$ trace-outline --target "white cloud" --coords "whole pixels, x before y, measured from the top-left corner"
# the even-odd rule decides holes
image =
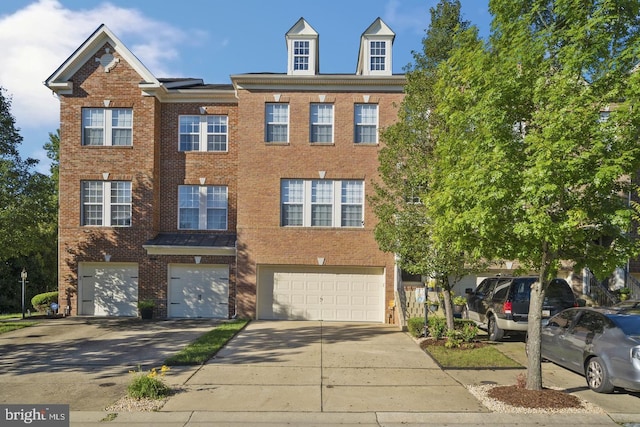
[[[33,128],[48,127],[51,132],[59,126],[59,102],[42,83],[87,39],[100,24],[105,23],[153,73],[159,77],[179,74],[171,71],[172,62],[176,64],[179,54],[177,46],[189,39],[187,33],[166,23],[150,19],[136,9],[119,7],[106,2],[92,9],[76,10],[67,9],[57,0],[39,0],[12,14],[0,16],[0,85],[7,90],[6,94],[12,97],[12,113],[27,145],[26,132]],[[39,147],[49,139],[46,133],[36,142]]]
[[[410,32],[419,35],[424,35],[424,31],[428,26],[430,18],[429,8],[435,5],[427,4],[432,2],[422,2],[417,6],[411,2],[400,2],[400,0],[389,0],[385,7],[385,14],[383,18],[395,33],[404,32]]]

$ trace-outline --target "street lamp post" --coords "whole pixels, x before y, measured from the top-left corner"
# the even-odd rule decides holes
[[[27,277],[27,273],[25,268],[24,267],[21,273],[22,293],[22,319],[25,319],[25,286]]]

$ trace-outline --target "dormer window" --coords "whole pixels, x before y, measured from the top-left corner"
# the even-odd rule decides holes
[[[360,48],[356,73],[358,75],[365,75],[388,76],[392,75],[392,44],[396,34],[378,17],[365,31],[361,37]]]
[[[294,50],[293,57],[293,67],[294,71],[303,70],[309,70],[309,66],[310,60],[309,61],[310,49],[310,41],[306,40],[293,41],[294,46],[293,49]]]
[[[319,74],[318,53],[318,33],[301,17],[292,28],[285,35],[288,53],[288,58],[287,75],[315,75]]]
[[[382,71],[386,70],[386,41],[370,41],[370,71]]]

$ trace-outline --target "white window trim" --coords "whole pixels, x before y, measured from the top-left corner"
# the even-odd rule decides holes
[[[111,224],[111,205],[112,207],[111,198],[112,183],[117,182],[125,182],[129,183],[129,196],[132,200],[132,190],[130,181],[106,181],[84,180],[81,183],[81,223],[83,227],[115,227],[119,228],[126,227],[131,227],[132,219],[132,202],[126,203],[117,203],[117,205],[129,205],[129,225],[115,225]],[[93,182],[102,184],[102,201],[99,203],[84,203],[84,184]],[[85,224],[84,207],[89,205],[102,206],[102,225],[90,224]]]
[[[390,75],[392,63],[391,58],[391,48],[392,44],[388,39],[372,38],[367,41],[367,63],[366,65],[369,75]],[[375,57],[384,57],[384,70],[376,70],[372,69],[372,65],[371,60],[373,56],[372,53],[372,44],[377,42],[381,42],[385,44],[385,52],[384,56],[375,55]]]
[[[97,147],[101,146],[124,147],[129,147],[133,146],[133,108],[109,108],[87,107],[82,109],[81,115],[82,137],[81,144],[88,147],[90,146]],[[123,126],[114,127],[112,123],[113,119],[113,110],[127,110],[131,111],[131,127],[121,127]],[[92,110],[99,110],[103,111],[103,123],[101,127],[92,126],[90,127],[85,125],[84,116],[85,111],[89,111]],[[85,128],[98,129],[103,129],[103,143],[100,145],[93,145],[85,144]],[[129,145],[113,145],[113,129],[131,129],[131,140]]]
[[[290,109],[290,105],[287,103],[268,102],[270,103],[266,103],[264,111],[265,113],[265,133],[264,138],[266,143],[271,144],[288,144],[290,140],[290,117],[291,113]],[[271,122],[267,120],[268,114],[268,105],[286,105],[287,109],[287,113],[286,122]],[[269,140],[269,125],[283,125],[286,124],[287,130],[286,141],[273,141]]]
[[[322,103],[311,103],[310,106],[310,139],[311,144],[333,144],[335,136],[335,108],[334,104]],[[317,122],[313,121],[313,106],[331,106],[331,123]],[[322,141],[313,141],[313,131],[315,126],[325,126],[330,124],[331,128],[331,140],[326,142]]]
[[[213,185],[209,186],[205,185],[204,186],[198,185],[182,185],[181,187],[197,187],[199,195],[198,206],[198,228],[182,228],[180,225],[180,201],[179,188],[178,191],[178,221],[177,225],[179,230],[204,230],[215,231],[228,230],[229,222],[228,186]],[[211,187],[225,188],[226,200],[226,208],[225,227],[220,229],[216,228],[207,228],[207,213],[208,209],[207,204],[207,189]]]
[[[283,225],[281,220],[281,226],[287,228],[298,228],[302,227],[315,228],[364,228],[365,194],[365,184],[363,180],[333,180],[332,205],[332,224],[328,226],[312,225],[312,206],[316,203],[312,203],[312,181],[324,181],[313,179],[314,180],[303,179],[303,200],[302,204],[303,212],[303,222],[301,226],[297,225]],[[355,181],[362,182],[362,217],[360,222],[361,226],[342,226],[342,181]],[[282,194],[280,196],[280,216],[282,219],[282,205],[283,207]],[[300,181],[297,179],[290,179],[293,181]],[[346,205],[354,205],[350,203]],[[292,203],[297,205],[299,203]]]
[[[183,152],[217,152],[219,153],[228,152],[229,146],[229,137],[228,116],[223,114],[203,115],[180,115],[178,121],[178,151]],[[180,137],[182,134],[180,131],[180,121],[182,117],[199,117],[199,146],[198,150],[182,150],[180,146]],[[208,131],[208,125],[207,118],[209,117],[224,117],[227,121],[226,126],[227,132],[223,134],[226,136],[225,150],[208,150],[208,145],[207,136],[209,135]],[[217,133],[212,133],[212,135],[220,135]]]
[[[360,103],[356,103],[354,106],[353,116],[354,120],[354,143],[357,145],[373,145],[379,143],[379,121],[380,113],[378,104]],[[360,126],[370,126],[370,123],[364,123],[356,121],[357,117],[357,106],[375,106],[376,111],[375,134],[375,142],[358,142],[357,140],[358,130]]]

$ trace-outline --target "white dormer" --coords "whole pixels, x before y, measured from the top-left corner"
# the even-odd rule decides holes
[[[378,17],[365,31],[361,37],[356,75],[374,75],[387,76],[392,75],[392,45],[396,34]]]
[[[315,75],[319,73],[318,49],[319,35],[302,17],[297,22],[285,35],[287,45],[288,57],[287,75]]]

